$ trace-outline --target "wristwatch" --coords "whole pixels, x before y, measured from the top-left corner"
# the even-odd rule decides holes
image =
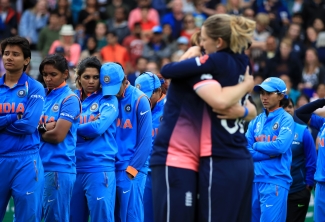
[[[38,125],[38,129],[39,133],[43,134],[43,133],[47,132],[46,125],[47,124],[43,123]]]

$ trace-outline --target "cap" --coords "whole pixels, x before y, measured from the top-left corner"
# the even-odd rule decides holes
[[[68,36],[72,36],[76,33],[75,32],[72,25],[69,25],[67,24],[62,26],[60,31],[59,34],[61,35]]]
[[[100,82],[102,86],[102,91],[103,95],[117,95],[120,90],[122,83],[123,80],[125,76],[124,72],[122,68],[119,64],[111,62],[109,62],[102,65],[100,71]]]
[[[189,43],[188,39],[186,37],[182,36],[177,39],[177,43],[180,44],[188,45]]]
[[[162,27],[160,26],[155,26],[152,28],[152,32],[155,33],[162,33],[163,31]]]
[[[266,79],[260,84],[255,86],[254,89],[255,92],[259,92],[262,89],[268,92],[277,92],[281,93],[286,94],[287,90],[287,89],[286,85],[282,79],[275,77],[271,77]]]
[[[161,83],[159,79],[156,75],[151,72],[145,72],[136,78],[135,83],[135,87],[142,91],[144,93],[149,97],[147,98],[151,98],[153,91],[158,88],[161,87]]]

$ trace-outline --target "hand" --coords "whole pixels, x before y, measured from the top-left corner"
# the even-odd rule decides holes
[[[47,131],[52,130],[55,128],[56,124],[56,122],[48,122],[50,123],[46,123],[45,127],[46,125],[46,129]]]
[[[249,70],[249,66],[247,66],[244,78],[244,83],[247,84],[248,90],[246,91],[250,92],[253,88],[255,83],[254,84],[254,79],[253,75],[250,75]]]
[[[134,178],[130,173],[126,172],[127,176],[130,180],[133,180]]]
[[[221,119],[235,119],[243,117],[245,112],[245,108],[238,103],[225,110],[219,110],[213,109],[214,112],[218,113],[217,117]]]
[[[193,46],[189,48],[181,57],[179,61],[185,60],[191,58],[203,55],[201,53],[201,48],[198,46]]]

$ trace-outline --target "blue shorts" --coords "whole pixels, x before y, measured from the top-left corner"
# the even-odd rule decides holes
[[[114,213],[116,190],[116,185],[115,172],[113,171],[111,172],[85,173],[77,173],[76,181],[74,186],[73,191],[70,207],[71,214],[70,219],[71,222],[88,222],[89,214],[91,221],[114,221]]]
[[[314,204],[314,220],[315,222],[319,222],[324,221],[325,217],[325,183],[319,183],[319,181],[316,185],[315,195]]]
[[[252,207],[252,222],[269,221],[286,221],[288,191],[287,189],[277,185],[273,184],[258,182],[254,182],[253,186]]]
[[[70,199],[71,201],[73,187],[76,179],[76,174],[56,172],[45,172],[45,180],[43,196],[43,217],[45,222],[56,221],[68,222],[70,217]]]
[[[115,219],[115,222],[143,222],[144,218],[143,198],[145,186],[147,175],[139,171],[134,179],[129,179],[127,175],[126,171],[117,171],[116,174],[117,185],[116,196]]]
[[[0,156],[0,173],[1,177],[0,188],[0,221],[3,220],[10,197],[13,196],[15,209],[15,221],[30,221],[37,222],[41,221],[42,209],[42,200],[44,181],[44,172],[42,163],[38,151],[34,151],[9,153],[9,154]]]

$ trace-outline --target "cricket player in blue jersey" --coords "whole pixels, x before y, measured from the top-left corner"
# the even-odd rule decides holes
[[[45,101],[40,122],[38,129],[41,138],[40,149],[40,154],[44,168],[45,176],[45,180],[43,198],[43,213],[44,221],[69,221],[70,215],[70,202],[74,183],[76,179],[76,165],[75,161],[76,136],[77,128],[79,124],[79,116],[81,112],[80,102],[78,97],[73,92],[65,82],[69,77],[68,61],[61,55],[55,54],[46,57],[40,64],[39,70],[47,87]]]
[[[75,91],[82,101],[82,114],[80,117],[80,124],[77,131],[77,146],[76,150],[77,166],[77,177],[73,191],[71,206],[71,216],[70,221],[75,222],[87,222],[90,214],[91,221],[114,221],[114,213],[116,190],[115,165],[115,157],[118,151],[117,144],[115,140],[116,128],[116,122],[118,114],[118,101],[115,95],[119,92],[124,77],[124,73],[121,67],[114,63],[108,63],[101,65],[100,61],[95,57],[88,57],[80,62],[77,68],[77,77],[76,82],[79,90]]]
[[[1,143],[0,154],[0,171],[1,175],[0,190],[0,221],[3,220],[10,197],[14,197],[15,211],[15,221],[32,221],[36,222],[41,221],[42,207],[42,198],[44,182],[44,172],[39,153],[39,146],[40,140],[37,128],[41,115],[44,102],[44,87],[38,82],[30,77],[24,72],[29,64],[31,57],[31,53],[28,40],[20,37],[13,37],[5,39],[1,43],[4,67],[7,73],[0,79],[0,139]]]
[[[116,140],[118,145],[118,152],[116,156],[116,179],[117,187],[116,196],[115,219],[116,222],[142,222],[144,219],[144,213],[143,198],[148,168],[148,159],[152,146],[152,138],[151,134],[152,128],[152,120],[151,109],[149,99],[145,94],[135,87],[131,86],[125,76],[120,90],[117,95],[119,102],[119,114],[117,124]]]
[[[158,132],[158,129],[163,117],[163,113],[164,105],[166,101],[166,95],[162,93],[161,82],[158,77],[154,74],[150,72],[145,72],[135,79],[135,87],[139,89],[146,94],[148,98],[150,98],[151,105],[152,123],[152,141],[154,141],[156,136]],[[144,208],[144,222],[154,222],[153,212],[152,189],[151,169],[149,167],[145,187],[143,200]],[[150,155],[149,154],[148,163],[150,159]]]
[[[325,118],[317,115],[313,113],[316,109],[321,108],[325,106],[325,99],[319,99],[309,103],[303,106],[296,110],[296,114],[298,118],[299,118],[306,123],[318,130],[319,132],[317,140],[318,150],[318,154],[316,166],[316,172],[314,176],[314,180],[316,181],[315,197],[314,204],[314,222],[320,222],[324,221],[325,217],[325,158],[325,123]]]
[[[285,94],[287,90],[285,83],[280,79],[275,77],[271,77],[264,80],[262,84],[254,86],[254,91],[258,92],[262,103],[264,107],[264,111],[253,120],[249,124],[246,134],[247,142],[247,147],[251,154],[254,161],[254,171],[255,173],[253,187],[252,210],[252,222],[263,221],[286,221],[288,191],[292,182],[292,178],[290,174],[290,169],[292,157],[291,145],[294,138],[295,123],[291,115],[286,112],[282,107],[283,98],[288,97]]]
[[[314,186],[314,174],[316,170],[316,157],[317,159],[315,144],[311,133],[306,125],[294,115],[294,105],[293,100],[290,98],[284,100],[282,106],[289,114],[293,116],[295,123],[294,139],[291,146],[292,154],[291,174],[293,181],[290,188],[288,197],[287,206],[287,215],[286,222],[304,222],[308,209],[311,193]]]

